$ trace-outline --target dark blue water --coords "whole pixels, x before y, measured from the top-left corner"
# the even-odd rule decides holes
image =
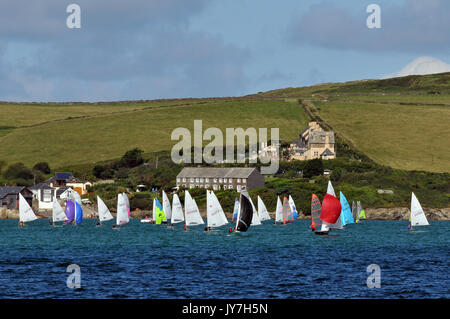
[[[37,220],[20,229],[16,220],[0,220],[0,298],[7,298],[450,298],[450,278],[449,272],[450,240],[450,223],[435,221],[415,232],[407,231],[407,221],[368,221],[350,225],[344,230],[334,232],[338,237],[320,237],[308,231],[308,221],[299,221],[285,226],[269,224],[251,227],[247,233],[230,235],[225,227],[219,232],[205,233],[201,226],[185,232],[180,224],[173,229],[158,225],[143,224],[134,219],[119,231],[113,230],[110,224],[97,229],[95,220],[84,220],[80,226],[49,227],[48,220]],[[81,289],[69,289],[66,284],[67,276],[66,267],[75,263],[81,267]],[[381,269],[381,288],[369,289],[365,283],[369,274],[365,271],[370,264],[378,264]]]

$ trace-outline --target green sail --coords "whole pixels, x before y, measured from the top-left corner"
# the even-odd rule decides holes
[[[164,212],[160,203],[158,199],[155,199],[156,218],[156,224],[161,224],[166,218]]]
[[[360,213],[358,219],[366,219],[365,210],[363,209],[361,204],[359,200],[357,203],[359,210],[360,208]]]

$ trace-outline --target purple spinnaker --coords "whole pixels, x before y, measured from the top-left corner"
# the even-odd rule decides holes
[[[65,213],[67,218],[66,222],[69,223],[70,223],[74,220],[75,216],[75,205],[73,201],[69,200],[66,202]]]

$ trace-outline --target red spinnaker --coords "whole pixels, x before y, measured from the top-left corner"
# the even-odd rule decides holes
[[[320,219],[330,224],[334,224],[336,222],[340,215],[341,209],[341,205],[339,200],[335,197],[329,194],[326,194],[323,200],[322,205]]]

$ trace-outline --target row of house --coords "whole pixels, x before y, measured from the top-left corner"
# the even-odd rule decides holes
[[[243,189],[252,190],[250,189],[259,188],[264,186],[264,177],[262,176],[257,168],[237,167],[222,168],[208,167],[189,167],[184,169],[176,176],[176,188],[183,187],[187,189],[194,188],[203,188],[217,190],[229,190],[233,189],[239,192]]]
[[[18,209],[19,205],[19,193],[23,196],[31,206],[33,201],[34,200],[38,202],[38,210],[45,210],[52,209],[53,201],[55,197],[58,199],[68,197],[64,195],[69,192],[74,191],[81,195],[87,194],[87,188],[93,184],[89,182],[83,182],[76,178],[70,173],[55,173],[55,175],[43,182],[30,187],[18,186],[10,186],[0,187],[0,208],[5,207],[9,209]]]

